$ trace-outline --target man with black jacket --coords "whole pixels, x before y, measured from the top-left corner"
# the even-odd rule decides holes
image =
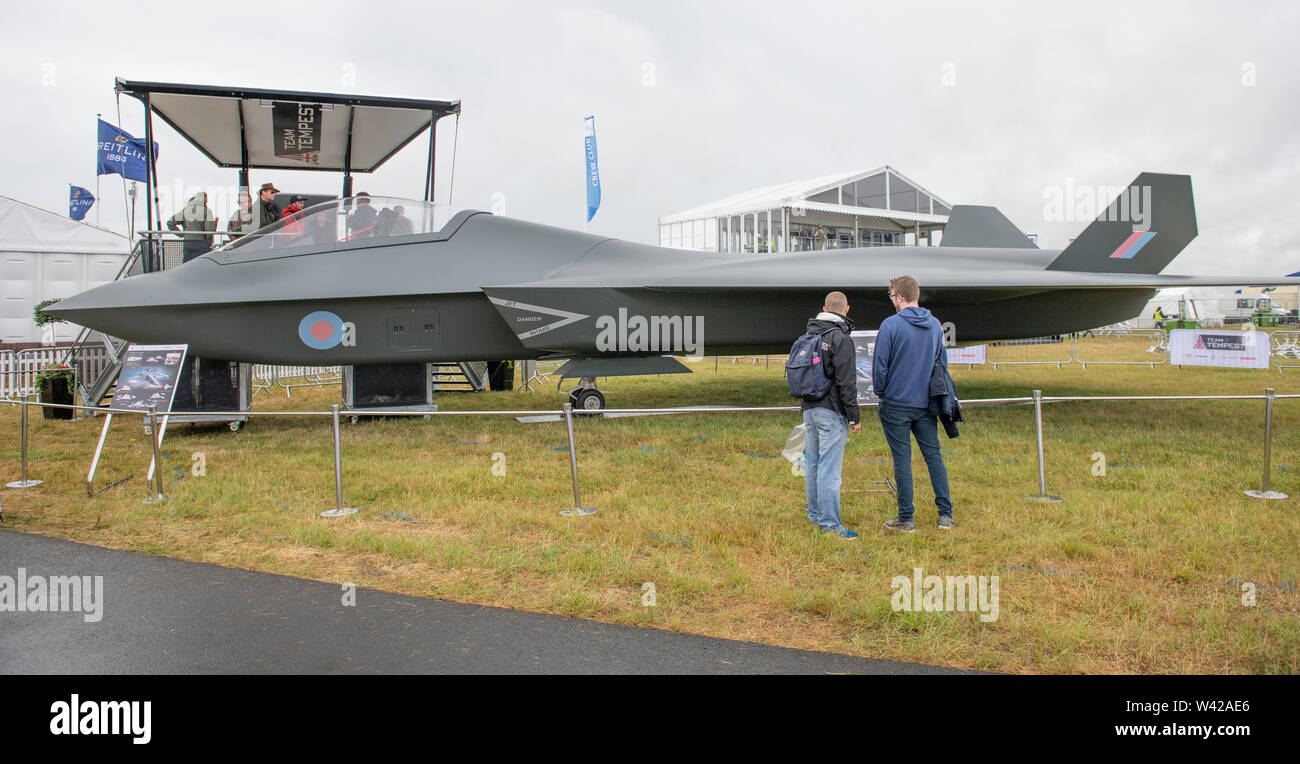
[[[279,191],[272,183],[264,183],[259,190],[259,198],[252,208],[252,229],[257,230],[278,222],[282,216],[282,210],[274,201]]]
[[[849,307],[845,293],[834,291],[827,295],[822,312],[808,322],[806,332],[820,335],[821,348],[827,376],[832,378],[831,388],[825,396],[813,401],[803,400],[801,405],[805,427],[805,450],[807,511],[809,520],[822,530],[846,539],[856,539],[859,534],[844,527],[840,518],[840,490],[843,455],[849,432],[858,432],[861,426],[856,383],[856,350],[850,335],[855,325],[847,318]]]

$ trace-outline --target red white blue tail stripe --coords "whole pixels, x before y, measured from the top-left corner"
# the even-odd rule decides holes
[[[1156,232],[1141,232],[1139,231],[1132,234],[1113,252],[1108,256],[1112,259],[1131,259],[1148,243],[1155,237]]]

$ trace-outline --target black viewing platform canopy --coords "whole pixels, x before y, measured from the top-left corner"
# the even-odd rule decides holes
[[[351,196],[351,174],[373,172],[426,130],[430,133],[424,200],[433,201],[436,131],[432,129],[442,117],[461,112],[460,100],[451,101],[129,81],[117,77],[114,91],[137,98],[145,105],[147,145],[153,142],[152,115],[156,114],[220,168],[240,168],[240,188],[247,189],[249,168],[343,172],[343,197]],[[156,188],[156,171],[150,156],[149,185]]]

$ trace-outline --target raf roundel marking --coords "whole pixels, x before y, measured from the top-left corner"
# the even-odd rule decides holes
[[[304,317],[300,322],[298,330],[300,338],[304,344],[315,349],[322,350],[333,348],[340,343],[344,335],[344,328],[342,319],[337,315],[328,311],[315,311]]]

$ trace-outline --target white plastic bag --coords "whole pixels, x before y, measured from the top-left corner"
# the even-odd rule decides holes
[[[804,447],[805,443],[805,424],[800,421],[793,429],[781,453],[783,457],[802,472],[805,467]]]

